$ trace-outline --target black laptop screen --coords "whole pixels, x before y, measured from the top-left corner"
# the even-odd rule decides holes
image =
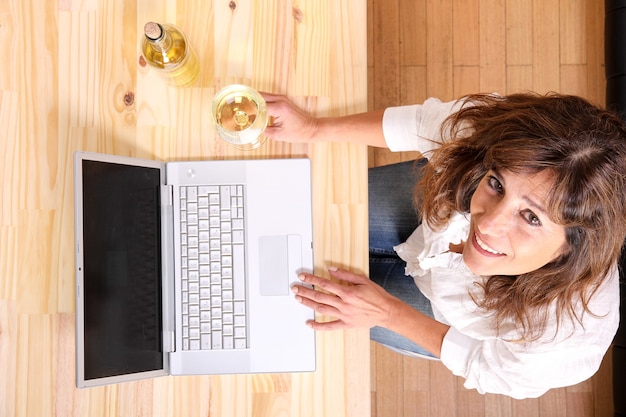
[[[162,337],[160,215],[160,174],[158,169],[92,161],[83,161],[83,225],[84,255],[84,375],[86,380],[163,369]]]

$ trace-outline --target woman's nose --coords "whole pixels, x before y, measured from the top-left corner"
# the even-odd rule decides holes
[[[480,218],[479,218],[477,223],[479,231],[485,235],[500,236],[508,232],[511,226],[511,212],[505,205],[500,202],[492,206],[485,210]]]

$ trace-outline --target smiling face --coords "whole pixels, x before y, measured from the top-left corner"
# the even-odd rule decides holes
[[[463,250],[464,261],[471,271],[479,275],[487,276],[496,275],[518,275],[536,270],[554,260],[563,253],[566,243],[565,227],[551,221],[547,213],[546,204],[547,196],[553,181],[547,170],[534,174],[517,174],[510,171],[493,169],[489,171],[481,181],[472,197],[470,207],[471,220],[469,236]]]

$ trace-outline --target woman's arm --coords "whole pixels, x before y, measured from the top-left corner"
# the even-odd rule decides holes
[[[336,320],[328,322],[309,321],[308,325],[317,330],[328,330],[360,327],[370,328],[376,326],[384,327],[408,338],[436,356],[440,357],[442,342],[450,327],[421,313],[387,292],[381,287],[364,276],[355,274],[348,271],[330,268],[329,272],[336,281],[332,281],[324,278],[309,274],[301,274],[300,279],[304,282],[322,290],[315,290],[297,284],[292,287],[298,301],[304,305],[313,309],[319,314],[333,316]]]
[[[262,93],[268,108],[268,113],[272,119],[272,124],[266,128],[264,135],[278,141],[295,142],[353,142],[378,147],[387,147],[382,128],[383,110],[356,114],[339,117],[331,117],[315,118],[297,107],[285,96],[266,93]]]

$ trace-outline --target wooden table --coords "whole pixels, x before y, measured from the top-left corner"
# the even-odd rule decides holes
[[[316,272],[323,274],[329,264],[367,271],[367,196],[366,181],[367,151],[364,147],[344,144],[292,145],[268,142],[259,150],[245,153],[216,140],[209,114],[213,93],[222,86],[236,81],[262,90],[289,94],[301,106],[318,115],[337,115],[366,110],[366,0],[5,0],[0,11],[0,41],[6,60],[0,75],[0,178],[2,185],[0,213],[0,416],[325,416],[366,416],[370,414],[369,347],[366,330],[318,334],[318,369],[316,373],[198,377],[169,377],[79,391],[75,388],[73,212],[73,151],[85,150],[163,160],[180,159],[255,158],[309,156],[313,162]],[[139,63],[139,43],[145,21],[174,22],[185,30],[202,63],[201,79],[193,87],[180,89],[166,86],[153,72]]]

